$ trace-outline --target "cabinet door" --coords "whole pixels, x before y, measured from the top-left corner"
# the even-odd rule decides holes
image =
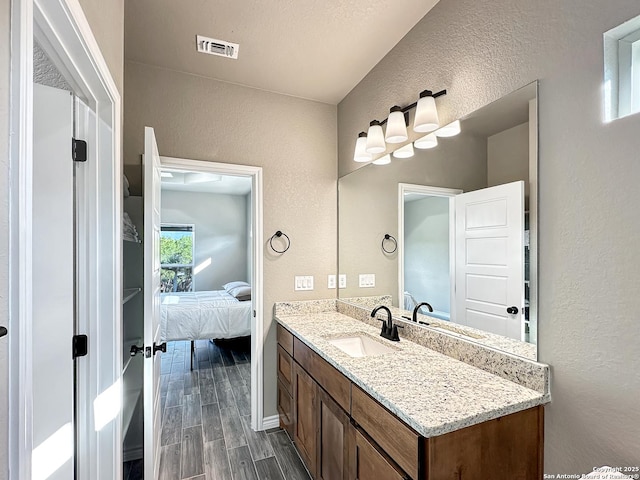
[[[319,413],[318,417],[319,427],[319,437],[317,467],[317,478],[324,480],[348,480],[348,455],[347,448],[348,430],[350,426],[348,416],[332,398],[322,389],[318,388]]]
[[[388,457],[378,450],[376,446],[365,437],[359,430],[350,425],[350,440],[352,443],[350,450],[351,461],[350,470],[350,478],[353,480],[404,480],[409,479]]]
[[[316,479],[316,465],[318,429],[318,409],[317,384],[298,364],[294,362],[293,369],[293,390],[294,412],[294,441],[296,446],[312,477]]]
[[[278,380],[278,403],[277,407],[279,413],[280,427],[287,431],[290,437],[293,437],[293,399],[279,378]]]

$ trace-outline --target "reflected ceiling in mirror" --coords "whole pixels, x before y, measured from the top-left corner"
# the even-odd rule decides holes
[[[369,164],[339,179],[339,273],[347,276],[347,287],[339,290],[339,299],[383,295],[391,296],[393,306],[410,311],[416,303],[425,301],[433,304],[435,315],[429,323],[443,331],[463,329],[475,341],[519,355],[535,359],[537,338],[537,130],[537,83],[534,82],[460,119],[461,133],[456,136],[438,138],[438,146],[427,150],[415,149],[414,157],[403,159],[393,157],[390,165]],[[462,238],[463,225],[476,225],[480,217],[491,220],[485,227],[496,227],[494,220],[504,218],[515,209],[519,211],[517,220],[510,214],[512,237],[479,241]],[[482,245],[475,251],[483,254],[482,263],[496,263],[496,269],[489,268],[479,273],[462,267],[474,264],[473,250],[465,261],[460,260],[466,253],[467,244]],[[510,184],[517,205],[500,203],[500,185]],[[383,240],[387,234],[398,240],[398,248],[392,253],[383,251]],[[467,212],[479,211],[475,205],[501,205],[502,210],[489,209],[466,220]],[[506,274],[499,268],[506,258],[517,267]],[[509,296],[500,289],[502,280],[510,282]],[[506,312],[513,307],[517,308],[518,314]],[[490,276],[497,280],[492,284],[486,283]],[[493,200],[481,196],[495,193]],[[460,290],[466,290],[465,298],[460,298]],[[438,189],[448,193],[443,196],[437,195]],[[467,289],[455,288],[463,282]],[[438,232],[446,237],[435,237]]]

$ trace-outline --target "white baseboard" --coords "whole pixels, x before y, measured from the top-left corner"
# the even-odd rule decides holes
[[[263,418],[262,425],[263,429],[265,430],[279,427],[279,415],[272,415],[274,416],[265,417]]]
[[[143,446],[128,449],[125,451],[123,451],[123,462],[127,462],[129,461],[136,460],[144,458],[144,450]]]

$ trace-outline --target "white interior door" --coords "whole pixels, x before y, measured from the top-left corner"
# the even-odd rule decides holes
[[[456,322],[515,339],[522,339],[524,292],[524,207],[524,181],[520,181],[461,194],[455,197],[456,231]]]
[[[160,346],[160,205],[161,183],[160,160],[155,136],[153,128],[145,127],[145,149],[143,159],[144,187],[144,333],[144,365],[144,480],[157,480],[159,471],[161,422],[160,409],[160,356],[156,354],[156,346]]]
[[[73,221],[72,98],[70,92],[34,84],[33,95],[33,238],[32,242],[33,320],[32,350],[33,382],[32,400],[33,422],[33,434],[32,479],[53,480],[74,478],[74,438],[73,409],[74,387],[72,351],[72,337],[74,333],[74,225]]]

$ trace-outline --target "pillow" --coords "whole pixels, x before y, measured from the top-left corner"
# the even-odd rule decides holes
[[[237,287],[244,286],[249,286],[249,283],[242,281],[232,281],[234,282],[230,282],[223,285],[222,288],[228,292],[232,289]]]
[[[247,301],[251,299],[251,287],[248,285],[242,285],[231,289],[227,290],[228,293],[234,297],[239,301]]]

